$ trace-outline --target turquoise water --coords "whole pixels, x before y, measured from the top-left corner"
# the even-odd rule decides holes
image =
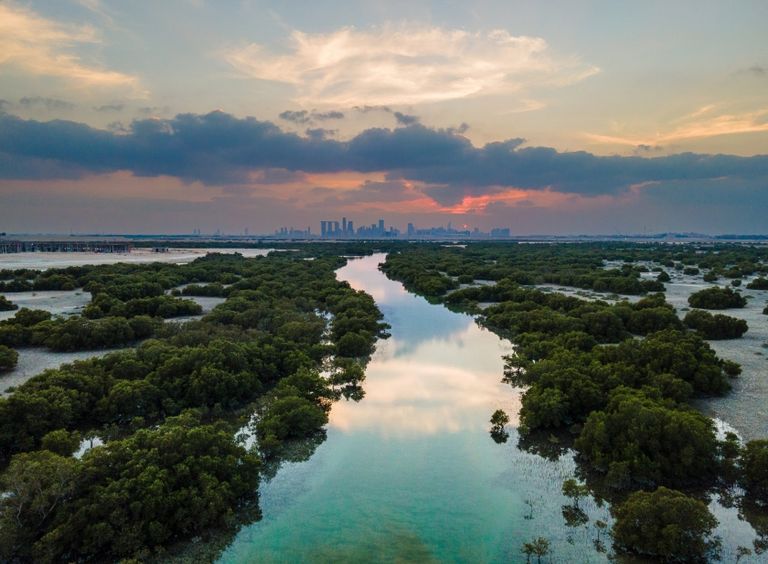
[[[406,292],[399,283],[388,280],[376,267],[384,258],[383,254],[351,261],[337,273],[339,278],[373,295],[391,326],[391,338],[380,342],[366,372],[365,397],[360,403],[341,401],[332,408],[326,439],[307,462],[285,463],[271,480],[262,483],[260,491],[263,520],[244,528],[219,560],[223,563],[369,561],[412,562],[496,562],[525,561],[520,551],[522,543],[540,535],[552,541],[553,561],[599,562],[606,559],[591,546],[595,534],[592,525],[575,529],[565,527],[560,507],[567,502],[560,493],[562,480],[573,475],[574,465],[571,455],[552,462],[518,449],[513,425],[509,441],[499,445],[490,438],[488,419],[497,407],[514,416],[519,408],[519,394],[501,381],[504,356],[512,346],[477,326],[470,316],[453,313]],[[588,501],[581,504],[594,519],[608,519],[606,510]]]

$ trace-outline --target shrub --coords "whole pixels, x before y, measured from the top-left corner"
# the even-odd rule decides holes
[[[714,340],[719,340],[740,338],[748,330],[748,326],[745,320],[732,317],[720,314],[713,315],[707,311],[695,309],[687,313],[684,319],[685,325],[694,330],[698,331],[704,338]]]
[[[613,528],[614,546],[621,552],[628,552],[670,561],[705,562],[713,555],[719,545],[717,540],[711,536],[718,523],[703,502],[687,496],[681,492],[661,487],[652,492],[639,491],[633,494],[614,510],[616,520]]]
[[[747,300],[740,294],[727,287],[720,288],[714,287],[699,291],[691,295],[688,299],[689,306],[705,309],[718,309],[741,308],[746,305]]]

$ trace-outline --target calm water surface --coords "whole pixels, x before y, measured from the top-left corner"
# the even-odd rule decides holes
[[[366,372],[365,397],[360,403],[341,401],[332,407],[327,439],[307,462],[284,464],[274,477],[260,486],[263,520],[243,529],[219,560],[225,563],[254,562],[409,561],[501,562],[524,561],[519,547],[535,536],[546,536],[553,544],[554,561],[600,562],[606,559],[592,548],[593,527],[570,529],[564,526],[560,506],[567,502],[560,492],[562,480],[573,475],[574,463],[569,454],[554,462],[518,450],[515,431],[506,444],[496,444],[489,436],[489,416],[499,407],[513,416],[519,411],[519,393],[501,381],[504,355],[511,351],[511,345],[477,326],[470,316],[453,313],[406,292],[399,283],[388,280],[377,268],[384,254],[351,261],[337,273],[339,278],[372,295],[392,327],[390,340],[380,341]],[[583,505],[593,519],[608,519],[607,510],[588,502]]]

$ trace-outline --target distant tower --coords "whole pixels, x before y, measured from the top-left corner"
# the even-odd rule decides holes
[[[327,235],[328,226],[328,222],[326,221],[321,221],[321,237],[325,238]]]
[[[415,228],[413,223],[408,223],[407,228],[407,233],[409,237],[411,237],[415,235]]]
[[[383,235],[385,231],[385,228],[384,219],[379,219],[378,224],[378,230],[379,234]]]
[[[347,221],[346,217],[343,217],[342,220],[342,224],[341,228],[343,233],[346,234],[347,230]]]
[[[339,233],[339,222],[337,221],[333,221],[332,224],[332,233],[330,233],[334,236],[337,236]]]
[[[354,222],[351,220],[347,222],[347,234],[351,235],[354,234]]]

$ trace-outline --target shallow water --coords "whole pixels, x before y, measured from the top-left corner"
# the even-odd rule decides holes
[[[53,352],[43,348],[30,347],[17,349],[19,355],[17,367],[12,371],[0,374],[0,396],[4,395],[8,388],[22,384],[34,376],[48,369],[55,368],[79,360],[103,356],[120,349],[114,349],[91,351],[63,352]]]
[[[78,289],[71,291],[45,291],[0,293],[20,308],[38,309],[48,311],[55,315],[68,315],[79,314],[84,307],[90,302],[91,294]],[[16,314],[18,310],[0,312],[0,320],[11,318]]]
[[[750,290],[745,287],[754,277],[746,277],[740,290],[748,300],[746,307],[711,312],[715,314],[719,313],[747,320],[749,331],[740,339],[708,341],[710,345],[721,358],[735,361],[742,366],[742,375],[732,381],[733,391],[725,397],[700,400],[695,403],[708,416],[721,419],[732,425],[745,440],[750,440],[768,437],[768,410],[765,406],[768,398],[768,316],[761,312],[768,303],[768,291]],[[666,301],[675,307],[681,319],[690,309],[688,299],[691,294],[708,287],[728,285],[730,281],[722,278],[717,284],[703,282],[703,273],[694,276],[686,275],[677,270],[667,269],[672,281],[666,284]],[[621,296],[548,284],[536,286],[540,289],[586,299],[600,299],[613,303],[619,299],[637,302],[641,296]],[[621,262],[606,262],[606,269],[621,266]],[[642,278],[656,278],[657,272],[642,273]],[[639,262],[649,267],[659,266],[649,262]]]
[[[719,313],[746,320],[750,329],[739,339],[708,341],[710,345],[721,358],[732,360],[740,364],[742,368],[742,374],[732,381],[733,391],[723,398],[714,398],[701,401],[696,403],[707,415],[720,418],[733,425],[746,440],[750,440],[768,437],[768,410],[765,405],[768,398],[768,316],[761,313],[768,300],[768,291],[749,290],[744,288],[740,292],[749,300],[744,308],[715,311],[711,313]],[[682,318],[689,308],[687,300],[692,293],[713,285],[704,282],[700,279],[685,279],[667,284],[667,300],[677,308]]]
[[[519,410],[519,392],[501,382],[504,354],[511,352],[511,345],[477,326],[470,316],[453,313],[406,292],[398,282],[389,281],[376,267],[384,258],[383,254],[352,261],[338,272],[339,278],[373,295],[391,327],[392,338],[380,342],[366,371],[365,398],[358,403],[341,401],[333,406],[326,440],[307,462],[285,463],[272,479],[262,483],[259,494],[264,519],[243,529],[221,557],[221,562],[439,561],[492,562],[523,560],[519,547],[538,535],[549,538],[556,561],[600,562],[606,559],[592,548],[593,528],[570,529],[564,526],[560,506],[567,502],[560,492],[562,480],[573,475],[575,464],[569,454],[553,462],[519,450],[513,425],[508,443],[497,444],[489,437],[489,416],[500,407],[514,418]],[[608,520],[607,509],[583,501],[586,511],[595,519]]]
[[[239,253],[248,258],[267,255],[272,249],[236,248],[194,248],[190,249],[172,248],[165,252],[154,252],[148,248],[137,248],[128,253],[104,253],[84,252],[62,253],[39,252],[0,254],[0,269],[35,269],[62,268],[71,266],[112,264],[120,262],[135,263],[167,262],[181,264],[190,262],[211,252],[224,253]]]
[[[520,550],[523,543],[541,535],[551,542],[550,562],[605,562],[608,557],[594,549],[597,519],[612,523],[607,505],[598,506],[592,498],[582,499],[581,506],[590,519],[586,526],[566,527],[561,508],[569,501],[561,494],[561,483],[576,472],[571,450],[552,460],[519,449],[516,425],[520,392],[501,382],[504,354],[511,352],[511,345],[477,326],[470,316],[454,313],[409,293],[376,269],[384,254],[351,261],[337,273],[339,278],[372,295],[392,327],[390,340],[379,342],[363,383],[366,395],[359,403],[341,401],[333,406],[326,439],[306,462],[285,462],[272,478],[265,477],[259,489],[263,520],[243,528],[219,559],[221,563],[272,562],[526,562]],[[734,508],[726,508],[715,498],[709,506],[721,523],[716,532],[723,539],[723,561],[733,561],[737,545],[749,546],[756,533]],[[497,445],[488,434],[490,414],[500,407],[511,416],[508,442]]]

